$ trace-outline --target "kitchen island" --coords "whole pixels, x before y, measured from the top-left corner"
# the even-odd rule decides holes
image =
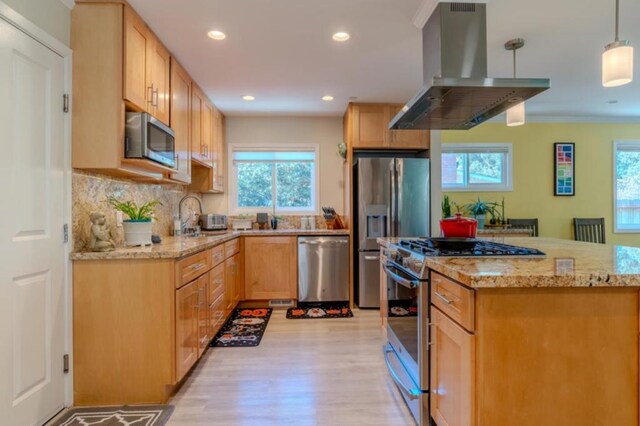
[[[430,346],[430,415],[439,426],[576,425],[639,425],[639,333],[640,249],[544,238],[513,238],[502,242],[541,250],[546,256],[519,257],[424,257],[423,269],[429,278],[430,310],[429,320]],[[379,243],[386,255],[392,256],[394,239],[380,239]]]

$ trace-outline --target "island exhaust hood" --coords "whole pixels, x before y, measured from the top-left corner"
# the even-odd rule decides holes
[[[389,129],[448,129],[467,130],[505,111],[515,104],[527,100],[550,87],[550,79],[512,78],[487,78],[486,4],[476,3],[439,3],[423,29],[423,68],[424,88],[405,105],[389,124]]]

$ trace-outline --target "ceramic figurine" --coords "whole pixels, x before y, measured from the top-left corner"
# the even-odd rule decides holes
[[[104,214],[95,212],[90,214],[90,219],[92,223],[91,230],[91,237],[89,246],[92,251],[101,252],[114,251],[116,246],[111,236],[110,231],[106,224],[106,219]]]

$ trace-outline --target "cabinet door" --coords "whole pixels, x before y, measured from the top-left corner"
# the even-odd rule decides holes
[[[207,301],[209,305],[210,314],[209,319],[210,323],[210,336],[213,338],[223,323],[225,316],[224,293],[225,271],[225,263],[220,263],[210,271],[209,286]]]
[[[170,104],[169,100],[170,84],[170,54],[158,39],[151,34],[149,38],[148,63],[150,80],[152,88],[151,97],[151,113],[158,119],[168,125],[169,123],[169,108]]]
[[[208,284],[210,279],[209,272],[196,280],[197,302],[198,310],[197,314],[198,330],[198,357],[200,357],[206,350],[211,339],[210,332],[209,311],[207,301],[207,296]]]
[[[124,98],[142,110],[147,112],[151,96],[151,85],[149,80],[147,59],[147,53],[150,47],[150,38],[151,34],[145,24],[135,13],[131,8],[125,6],[124,37],[124,70],[123,74],[124,84]],[[100,100],[96,98],[96,103]]]
[[[233,302],[233,306],[237,306],[240,300],[241,296],[241,290],[240,267],[240,256],[241,255],[237,254],[232,257],[233,261],[235,270],[233,288],[233,296],[232,298]]]
[[[388,115],[384,104],[355,104],[351,106],[352,110],[352,144],[354,148],[383,148],[386,144],[386,138],[388,121],[384,121]]]
[[[245,299],[250,300],[283,299],[297,298],[297,237],[244,237],[245,253],[250,254],[245,257]]]
[[[224,281],[225,291],[224,300],[225,312],[225,316],[231,312],[235,306],[234,301],[235,290],[237,279],[238,269],[237,265],[236,256],[233,256],[225,260],[225,274]]]
[[[214,107],[213,134],[213,150],[214,154],[213,159],[213,190],[220,193],[224,191],[224,117],[220,110]]]
[[[471,426],[475,425],[474,406],[474,393],[475,355],[474,336],[463,329],[432,305],[431,310],[431,318],[433,323],[431,339],[432,343],[431,364],[431,415],[438,426],[451,426],[460,425]]]
[[[171,82],[170,125],[175,133],[176,165],[177,172],[172,174],[172,179],[189,184],[191,181],[191,148],[190,141],[191,127],[190,123],[191,79],[184,69],[172,57],[171,62]]]
[[[204,106],[204,97],[201,91],[195,83],[192,83],[191,94],[191,112],[190,116],[191,126],[191,158],[200,161],[204,161],[202,138],[202,118]]]
[[[387,130],[387,146],[392,149],[428,149],[430,144],[430,132],[426,130]],[[404,105],[400,104],[392,104],[387,106],[385,121],[388,124],[395,115],[401,110]]]
[[[202,119],[202,135],[203,155],[202,160],[209,166],[213,167],[213,150],[212,152],[213,142],[212,140],[213,134],[214,106],[205,97]]]
[[[176,292],[176,381],[181,380],[198,358],[198,294],[197,287],[193,281],[177,290]]]

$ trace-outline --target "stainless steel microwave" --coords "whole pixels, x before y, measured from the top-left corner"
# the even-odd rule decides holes
[[[176,163],[175,152],[175,135],[172,129],[164,124],[154,117],[147,113],[143,112],[126,112],[125,135],[125,158],[131,158],[148,159],[156,162],[168,167],[175,168]]]

